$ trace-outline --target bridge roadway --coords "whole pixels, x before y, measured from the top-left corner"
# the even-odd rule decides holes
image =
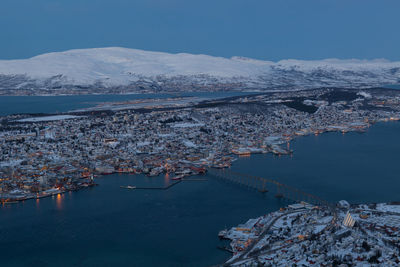
[[[289,186],[272,179],[269,179],[235,172],[225,169],[217,170],[219,169],[209,169],[208,174],[220,179],[239,184],[256,190],[265,193],[271,190],[275,191],[275,197],[280,198],[285,198],[292,201],[299,202],[303,201],[312,204],[316,205],[329,206],[333,206],[327,201],[322,199],[317,196],[304,192],[294,187]]]

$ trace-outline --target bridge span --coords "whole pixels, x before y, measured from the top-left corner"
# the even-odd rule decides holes
[[[333,206],[328,201],[324,200],[319,197],[305,192],[299,189],[287,185],[279,182],[275,180],[271,179],[244,174],[236,172],[226,169],[209,169],[208,174],[217,178],[244,186],[258,191],[264,193],[270,192],[274,193],[276,198],[284,198],[292,201],[299,202],[303,201],[314,205]]]

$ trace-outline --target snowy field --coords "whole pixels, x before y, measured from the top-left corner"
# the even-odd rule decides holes
[[[56,116],[52,116],[36,117],[28,118],[17,120],[17,122],[35,122],[52,121],[56,121],[61,120],[72,119],[83,118],[84,116],[65,115],[54,115]]]

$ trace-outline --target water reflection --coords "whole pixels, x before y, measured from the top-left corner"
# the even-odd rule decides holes
[[[164,184],[165,186],[169,184],[170,180],[170,178],[169,173],[166,173],[164,177]]]
[[[63,208],[63,198],[64,198],[62,194],[57,194],[56,199],[56,206],[58,210],[62,210]]]

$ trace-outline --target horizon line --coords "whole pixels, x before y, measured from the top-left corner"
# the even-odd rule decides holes
[[[198,56],[205,56],[230,60],[240,59],[276,63],[283,61],[300,61],[304,62],[325,61],[354,61],[369,62],[396,63],[400,61],[391,60],[386,58],[373,58],[369,59],[363,58],[347,58],[329,57],[317,59],[307,59],[289,58],[281,59],[276,61],[249,57],[237,55],[229,57],[200,53],[178,52],[170,52],[150,50],[119,46],[105,46],[103,47],[95,47],[79,48],[75,48],[63,50],[40,53],[31,57],[24,58],[4,59],[0,59],[0,61],[19,61],[32,59],[36,57],[39,57],[44,55],[65,53],[69,52],[78,51],[88,50],[103,49],[119,49],[134,50],[141,51],[149,53],[156,53],[174,55],[181,55],[179,54]]]

